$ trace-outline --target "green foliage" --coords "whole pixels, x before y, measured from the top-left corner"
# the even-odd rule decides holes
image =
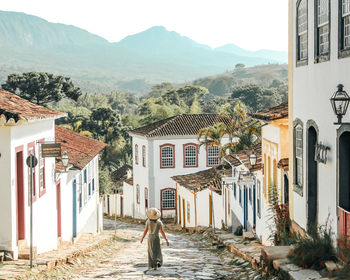
[[[234,235],[238,236],[242,236],[243,234],[243,226],[241,225],[239,225],[236,229],[234,233]]]
[[[337,279],[349,279],[350,271],[350,236],[343,236],[343,237],[337,240],[338,244],[338,257],[342,266],[340,270],[336,272]]]
[[[295,245],[292,253],[288,257],[293,263],[304,268],[308,268],[315,269],[319,270],[325,267],[325,261],[337,261],[337,257],[336,250],[333,245],[331,228],[326,225],[313,229],[315,230],[310,231],[309,235],[304,237],[300,237]]]
[[[245,64],[239,63],[235,65],[235,69],[238,69],[246,67],[245,66]]]
[[[74,86],[70,78],[61,76],[56,76],[52,74],[48,73],[40,72],[28,72],[21,75],[15,74],[9,75],[6,82],[2,84],[2,88],[20,96],[21,97],[39,105],[46,106],[51,102],[58,102],[65,96],[75,101],[77,101],[81,94],[80,88]]]
[[[111,179],[110,174],[111,173],[109,169],[107,168],[100,168],[99,173],[99,182],[100,194],[102,194],[111,193],[114,187],[114,186]]]

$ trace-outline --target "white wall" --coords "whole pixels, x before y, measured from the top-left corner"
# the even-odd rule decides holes
[[[177,194],[177,207],[179,207],[179,197],[180,199],[180,208],[178,208],[178,214],[180,210],[181,212],[181,224],[184,228],[185,225],[187,228],[194,227],[196,226],[195,221],[195,212],[196,212],[195,208],[194,193],[189,190],[186,188],[180,185],[178,185]],[[189,214],[190,220],[188,220],[188,202],[190,206],[190,212]],[[183,209],[183,201],[185,201],[185,211]],[[178,218],[178,223],[179,221],[179,215]],[[197,209],[197,214],[198,212],[198,207]],[[184,218],[184,214],[185,212],[185,217]]]
[[[134,217],[134,186],[132,185],[130,185],[125,182],[123,182],[123,206],[124,216],[129,217]]]
[[[331,17],[330,30],[331,34],[330,55],[330,61],[314,64],[314,1],[308,1],[308,65],[304,66],[296,67],[296,47],[293,48],[293,104],[289,104],[293,106],[293,122],[297,117],[303,122],[304,128],[303,132],[304,146],[304,151],[303,164],[304,168],[303,197],[293,191],[293,213],[295,222],[306,230],[307,218],[307,205],[306,170],[306,122],[309,120],[314,120],[318,126],[319,130],[318,141],[322,141],[326,145],[330,147],[328,164],[318,164],[318,223],[323,225],[330,214],[332,230],[337,232],[337,216],[336,212],[337,202],[336,176],[337,172],[336,165],[336,130],[338,126],[334,125],[336,118],[330,104],[329,99],[333,93],[337,90],[336,86],[341,82],[344,86],[346,91],[350,93],[350,80],[349,76],[350,62],[350,58],[338,59],[338,1],[331,1]],[[293,1],[293,46],[296,46],[296,32],[295,28],[296,24],[296,1]],[[349,111],[342,122],[350,122]]]

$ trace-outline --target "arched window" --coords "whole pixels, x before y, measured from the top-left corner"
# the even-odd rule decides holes
[[[138,165],[139,161],[138,149],[138,145],[136,143],[135,147],[134,156],[135,160],[135,164]]]
[[[303,129],[302,125],[298,123],[294,128],[294,185],[298,186],[298,187],[302,188],[303,184]]]
[[[142,147],[142,163],[143,167],[146,167],[146,148],[144,144]]]
[[[174,168],[175,166],[175,152],[174,148],[175,146],[171,144],[165,144],[160,146],[160,167],[163,168]]]
[[[306,0],[300,0],[298,4],[297,5],[297,57],[299,61],[306,60],[307,60],[308,56],[308,12],[307,5],[308,1]]]
[[[219,163],[219,147],[217,146],[213,146],[207,145],[207,166],[209,167],[213,166],[217,166]]]
[[[330,16],[330,1],[328,0],[317,0],[317,4],[315,8],[316,20],[316,24],[315,22],[317,35],[315,38],[315,45],[317,46],[316,50],[316,54],[319,58],[321,56],[328,55],[329,53],[329,39],[330,32],[329,28]]]
[[[137,183],[136,188],[136,198],[137,204],[140,204],[140,187]]]
[[[198,160],[197,149],[197,145],[195,144],[185,144],[183,145],[184,153],[184,167],[198,167]]]
[[[164,189],[162,190],[161,191],[161,204],[162,210],[168,210],[175,209],[175,189]]]

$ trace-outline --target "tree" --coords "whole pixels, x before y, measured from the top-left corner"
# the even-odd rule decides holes
[[[245,67],[245,64],[239,63],[235,65],[235,69],[241,69]]]
[[[204,145],[207,146],[207,145],[212,146],[218,146],[219,148],[219,154],[220,158],[225,155],[223,147],[221,142],[223,137],[226,133],[225,123],[219,122],[209,127],[200,129],[197,136],[197,140],[199,141],[199,147]]]
[[[70,78],[61,76],[56,76],[52,74],[48,73],[40,72],[28,72],[21,75],[15,74],[9,75],[6,82],[2,84],[2,88],[11,92],[18,95],[23,98],[39,105],[45,106],[49,103],[54,101],[58,102],[65,96],[76,101],[81,96],[81,92],[80,88],[74,86]]]

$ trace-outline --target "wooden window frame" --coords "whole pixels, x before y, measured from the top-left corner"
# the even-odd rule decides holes
[[[294,191],[300,195],[303,196],[304,175],[303,173],[304,171],[304,127],[302,122],[300,119],[296,119],[293,124],[293,168],[294,172],[293,177],[293,191]],[[299,125],[301,129],[301,158],[299,158],[299,159],[301,163],[301,184],[298,184],[298,180],[297,176],[298,176],[297,168],[296,141],[297,141],[296,136],[296,130]]]
[[[142,166],[145,167],[146,167],[146,147],[144,144],[142,147]]]
[[[297,67],[302,66],[308,65],[309,52],[308,47],[309,40],[308,35],[309,35],[308,24],[308,0],[298,0],[296,4],[296,65]],[[300,5],[302,2],[302,1],[306,1],[306,24],[307,28],[305,34],[306,32],[306,37],[307,41],[306,43],[307,57],[302,59],[300,59],[300,43],[299,45],[301,35],[299,33],[299,14],[298,10]]]
[[[161,210],[175,210],[176,208],[176,189],[172,188],[165,188],[160,190],[161,196],[161,202],[160,200],[161,206]],[[164,208],[163,205],[163,192],[168,191],[170,190],[174,192],[174,207],[172,208]]]
[[[325,62],[330,60],[331,42],[331,0],[327,0],[328,2],[328,23],[326,23],[321,26],[319,24],[318,20],[319,12],[318,7],[319,1],[323,1],[321,0],[315,0],[314,11],[314,47],[315,45],[314,51],[315,61],[313,62],[318,63]],[[320,28],[327,26],[328,26],[328,53],[320,54]]]
[[[44,156],[43,159],[43,187],[41,184],[40,176],[41,168],[40,163],[41,157],[41,153],[42,155],[41,149],[39,149],[39,168],[39,197],[43,196],[46,192],[46,160]],[[41,139],[40,138],[39,143],[44,143],[45,141],[45,139]]]
[[[343,0],[339,0],[338,17],[338,59],[350,57],[350,47],[345,48],[344,43],[344,25],[343,6]]]
[[[33,203],[35,202],[37,198],[36,183],[37,166],[33,168]],[[28,150],[33,149],[33,153],[35,157],[37,156],[36,153],[36,145],[35,141],[34,141],[27,144],[27,156],[31,155],[30,154]],[[26,165],[28,169],[28,205],[30,206],[30,168]],[[25,158],[24,159],[25,161]]]
[[[219,146],[215,145],[214,146],[210,146],[208,143],[206,146],[206,166],[209,167],[215,167],[219,165],[220,165],[220,150]],[[212,165],[209,164],[209,148],[214,148],[212,147],[217,147],[218,149],[218,164]]]
[[[198,145],[194,143],[185,143],[187,144],[183,144],[183,167],[186,168],[197,168],[198,166]],[[189,147],[195,147],[196,154],[195,159],[196,157],[196,164],[194,165],[186,165],[186,148]]]
[[[162,169],[175,168],[175,145],[173,144],[162,144],[164,145],[160,145],[159,154],[160,152],[160,168]],[[172,149],[173,156],[172,157],[172,166],[163,166],[162,161],[162,150],[163,148],[167,148],[168,147]]]
[[[140,164],[139,163],[138,147],[138,144],[135,144],[135,152],[134,150],[135,154],[134,156],[135,164],[136,165]]]

